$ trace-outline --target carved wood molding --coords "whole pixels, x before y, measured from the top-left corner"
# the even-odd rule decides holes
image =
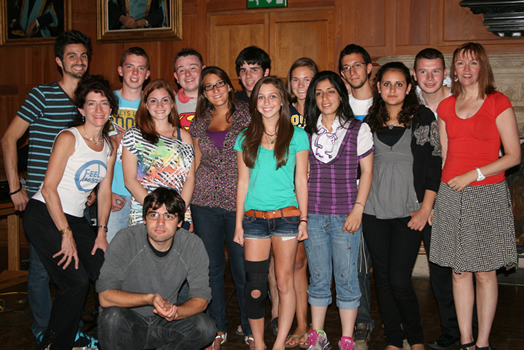
[[[519,38],[524,37],[524,0],[464,0],[459,4],[464,7],[469,7],[474,14],[482,14],[484,17],[484,25],[489,26],[488,30],[499,37],[508,38]]]

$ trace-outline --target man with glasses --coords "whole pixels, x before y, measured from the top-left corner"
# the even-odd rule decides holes
[[[364,119],[373,101],[373,90],[368,80],[372,71],[371,59],[369,54],[363,47],[353,44],[349,44],[341,51],[339,59],[339,67],[342,78],[348,83],[351,88],[351,92],[349,96],[349,100],[351,108],[356,118],[360,120]],[[375,325],[370,313],[370,284],[369,279],[371,260],[369,252],[364,239],[362,237],[358,259],[358,276],[361,295],[360,305],[357,316],[354,334],[355,346],[357,350],[367,350],[370,339],[370,335]]]
[[[98,331],[100,344],[104,349],[156,348],[199,349],[211,343],[216,333],[216,327],[213,320],[203,312],[211,299],[211,290],[209,286],[209,262],[207,253],[200,238],[181,228],[185,211],[185,202],[175,190],[159,187],[145,198],[143,207],[144,223],[121,230],[114,238],[105,253],[105,261],[96,285],[101,305],[103,309],[98,318]],[[189,286],[189,299],[181,305],[175,305],[180,287],[187,278]]]

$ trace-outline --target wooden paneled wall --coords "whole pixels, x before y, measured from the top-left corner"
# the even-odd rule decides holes
[[[200,51],[208,65],[219,64],[233,75],[235,51],[222,56],[235,39],[225,34],[233,32],[225,27],[220,33],[209,33],[210,21],[223,19],[225,15],[237,16],[242,15],[259,18],[247,32],[234,33],[237,38],[252,38],[252,43],[268,48],[278,75],[283,76],[292,57],[288,55],[279,66],[279,55],[288,48],[298,57],[305,55],[316,55],[322,62],[323,69],[336,69],[339,51],[350,42],[364,46],[375,60],[383,56],[413,54],[426,47],[435,47],[446,53],[452,53],[455,47],[466,41],[477,41],[485,45],[488,52],[524,52],[524,39],[501,39],[492,34],[482,25],[483,17],[459,6],[460,0],[288,0],[288,8],[275,10],[246,10],[246,0],[183,0],[183,40],[140,43],[97,44],[95,39],[89,72],[95,74],[102,74],[112,81],[116,89],[120,84],[117,69],[121,53],[128,47],[138,45],[147,51],[151,59],[151,79],[163,78],[175,85],[173,78],[173,57],[183,47],[192,47]],[[55,63],[52,45],[16,46],[3,45],[0,50],[0,133],[3,134],[8,124],[33,86],[57,80],[60,76]],[[73,3],[73,27],[88,34],[91,38],[96,38],[96,0],[75,1]],[[304,32],[301,41],[286,42],[286,34],[290,27],[292,32]],[[332,18],[327,21],[323,19],[315,20],[316,9],[329,12]],[[297,13],[304,17],[302,23],[293,24],[291,19]],[[280,39],[279,44],[270,41],[274,32]],[[271,33],[258,33],[268,28],[273,28]],[[319,47],[333,52],[317,52]],[[210,46],[210,39],[221,41]],[[211,47],[221,49],[209,53]],[[3,238],[0,232],[0,245]]]

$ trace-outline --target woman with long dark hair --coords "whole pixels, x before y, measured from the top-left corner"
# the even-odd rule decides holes
[[[375,149],[373,181],[363,217],[363,233],[372,259],[379,306],[384,326],[388,350],[402,349],[404,336],[414,350],[424,349],[424,338],[420,320],[418,303],[411,281],[411,273],[420,247],[423,231],[428,228],[433,205],[438,189],[441,170],[440,144],[438,137],[437,123],[431,110],[419,104],[408,68],[400,62],[392,62],[386,64],[379,69],[375,78],[373,103],[364,121],[368,123],[373,133]]]
[[[235,148],[238,160],[238,178],[236,225],[234,241],[245,248],[244,268],[246,273],[246,311],[254,337],[256,350],[265,350],[264,337],[264,320],[270,250],[273,250],[277,282],[279,293],[279,323],[278,334],[272,349],[285,349],[285,342],[293,321],[296,302],[293,278],[298,241],[307,239],[307,161],[309,147],[306,133],[301,128],[291,125],[288,98],[283,82],[275,77],[264,77],[258,81],[253,90],[250,101],[250,109],[252,120],[247,129],[237,137]]]
[[[496,270],[502,267],[511,268],[517,265],[517,257],[512,206],[504,172],[508,169],[520,163],[521,152],[516,120],[512,105],[506,96],[495,90],[493,75],[486,52],[480,44],[469,42],[458,47],[454,52],[451,68],[452,86],[452,96],[442,101],[437,109],[440,137],[444,162],[439,193],[435,206],[435,217],[431,245],[430,260],[437,264],[453,268],[453,292],[463,350],[479,349],[489,350],[489,336],[497,305],[498,287]],[[477,306],[478,324],[478,338],[473,339],[472,318],[475,301]],[[498,156],[502,145],[504,151],[503,156]],[[476,282],[476,298],[473,278],[474,274]]]
[[[340,76],[332,71],[323,71],[314,76],[309,87],[306,99],[305,112],[307,124],[305,129],[309,135],[311,150],[309,157],[310,170],[309,179],[308,225],[309,239],[304,242],[310,271],[310,281],[308,292],[312,318],[312,331],[308,333],[307,346],[312,349],[330,349],[330,343],[324,330],[324,322],[327,310],[332,301],[331,292],[331,278],[335,275],[336,296],[342,327],[342,336],[337,346],[342,350],[354,350],[353,333],[360,300],[357,265],[359,248],[362,235],[361,227],[362,215],[370,189],[373,172],[373,141],[369,126],[355,118],[349,104],[347,90]],[[357,187],[357,171],[359,164],[361,170],[360,185]]]
[[[109,82],[101,76],[83,76],[75,92],[75,102],[83,119],[82,125],[62,130],[55,139],[44,181],[38,191],[27,204],[24,217],[24,229],[49,274],[58,287],[52,307],[51,318],[37,349],[70,349],[74,346],[89,346],[93,344],[75,344],[75,339],[89,285],[89,280],[96,281],[104,259],[104,253],[107,246],[106,234],[108,217],[111,204],[111,185],[116,154],[116,148],[111,142],[108,135],[110,114],[118,114],[118,101],[111,89]],[[98,226],[96,234],[83,215],[88,196],[98,184]]]
[[[217,334],[211,349],[218,350],[227,339],[227,327],[224,277],[226,262],[225,252],[223,248],[225,243],[228,250],[231,272],[237,293],[237,298],[241,316],[240,329],[243,333],[247,344],[253,347],[254,341],[245,310],[245,300],[244,296],[245,276],[243,265],[243,248],[232,241],[235,232],[236,208],[237,176],[236,152],[233,148],[238,134],[249,125],[250,117],[247,103],[235,99],[234,90],[227,73],[218,67],[209,66],[202,71],[196,113],[190,128],[190,132],[194,140],[195,150],[196,184],[191,207],[195,232],[203,241],[209,256],[210,264],[210,285],[212,292],[212,298],[207,311],[216,323]]]
[[[160,79],[152,82],[145,87],[136,116],[136,125],[127,131],[122,140],[123,147],[122,160],[125,184],[132,195],[129,225],[135,225],[143,222],[142,205],[144,198],[158,187],[163,187],[176,189],[189,207],[194,188],[194,167],[193,163],[194,155],[193,140],[189,133],[181,127],[176,108],[174,91],[166,81]],[[186,220],[190,220],[189,211],[186,211]]]

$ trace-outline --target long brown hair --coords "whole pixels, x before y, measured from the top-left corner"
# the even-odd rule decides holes
[[[478,61],[480,68],[478,82],[479,98],[483,100],[486,96],[495,92],[495,84],[494,77],[486,51],[480,43],[468,42],[456,48],[453,54],[453,58],[450,73],[451,77],[454,78],[456,74],[455,65],[456,61],[462,56],[466,56],[467,55]],[[457,97],[461,95],[463,92],[462,86],[459,81],[455,82],[453,78],[451,90],[453,96]]]
[[[226,115],[226,121],[230,122],[233,115],[236,109],[235,104],[236,101],[235,96],[235,92],[229,77],[225,71],[218,67],[214,66],[209,66],[202,70],[201,76],[198,88],[198,95],[196,111],[195,115],[195,119],[203,118],[203,117],[208,111],[213,109],[212,103],[208,100],[204,94],[204,77],[210,74],[215,74],[222,80],[230,87],[228,94],[228,112]]]
[[[151,143],[156,144],[160,138],[156,131],[154,122],[147,108],[147,99],[152,92],[159,89],[165,89],[169,95],[172,101],[172,106],[170,114],[168,118],[169,123],[174,127],[181,127],[175,100],[175,95],[169,83],[162,79],[157,79],[146,86],[143,92],[141,100],[135,117],[137,128],[141,131],[142,137]]]
[[[253,168],[256,162],[259,149],[261,146],[262,139],[265,129],[263,122],[262,116],[257,108],[257,103],[259,91],[263,84],[270,84],[277,88],[280,94],[282,103],[277,124],[277,137],[274,150],[274,155],[277,161],[277,169],[286,164],[288,157],[290,143],[294,133],[294,128],[291,122],[291,115],[289,107],[289,98],[283,82],[279,78],[272,76],[268,76],[260,79],[255,86],[251,94],[250,101],[250,111],[252,118],[248,128],[243,132],[244,139],[242,143],[243,159],[245,163],[249,168]]]

